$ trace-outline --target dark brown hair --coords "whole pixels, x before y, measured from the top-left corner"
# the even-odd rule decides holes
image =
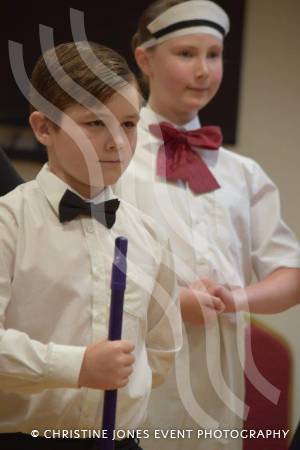
[[[97,43],[81,41],[61,44],[46,51],[38,60],[32,73],[29,99],[31,104],[31,112],[38,109],[51,119],[58,120],[57,114],[50,112],[51,108],[47,101],[61,112],[74,103],[87,103],[92,104],[95,99],[105,103],[118,89],[127,84],[135,81],[135,77],[124,58],[113,50]]]

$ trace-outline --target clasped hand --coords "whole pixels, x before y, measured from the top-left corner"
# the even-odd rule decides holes
[[[180,297],[182,314],[183,320],[194,325],[206,324],[206,325],[214,321],[219,314],[226,312],[237,312],[239,309],[239,302],[238,298],[235,294],[236,290],[228,287],[228,286],[219,284],[208,278],[201,278],[190,284],[188,287],[182,288]]]

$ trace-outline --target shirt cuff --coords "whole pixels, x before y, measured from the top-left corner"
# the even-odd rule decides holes
[[[277,261],[272,264],[268,264],[264,265],[263,263],[259,265],[257,277],[260,281],[264,279],[276,270],[280,268],[284,268],[299,269],[300,267],[300,258],[294,257],[296,258],[288,258],[290,259],[282,258],[279,263],[279,261]]]
[[[45,388],[79,388],[78,381],[81,367],[86,347],[63,345],[59,345],[51,343],[49,346],[49,352],[48,369],[45,382],[46,384]]]

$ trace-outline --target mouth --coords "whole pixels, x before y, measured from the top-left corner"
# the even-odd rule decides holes
[[[205,92],[209,89],[206,87],[201,88],[195,87],[190,87],[187,89],[193,90],[191,91],[201,92]]]
[[[98,160],[99,163],[104,164],[119,164],[123,162],[119,160],[108,160],[102,161],[104,160]]]

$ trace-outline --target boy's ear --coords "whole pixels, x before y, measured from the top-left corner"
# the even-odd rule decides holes
[[[135,50],[135,58],[138,65],[140,69],[145,75],[149,77],[151,74],[151,53],[143,48],[138,46]]]
[[[45,146],[49,146],[50,145],[52,141],[52,137],[53,125],[46,116],[42,113],[38,111],[34,111],[30,116],[29,118],[29,122],[37,140],[42,144]]]

